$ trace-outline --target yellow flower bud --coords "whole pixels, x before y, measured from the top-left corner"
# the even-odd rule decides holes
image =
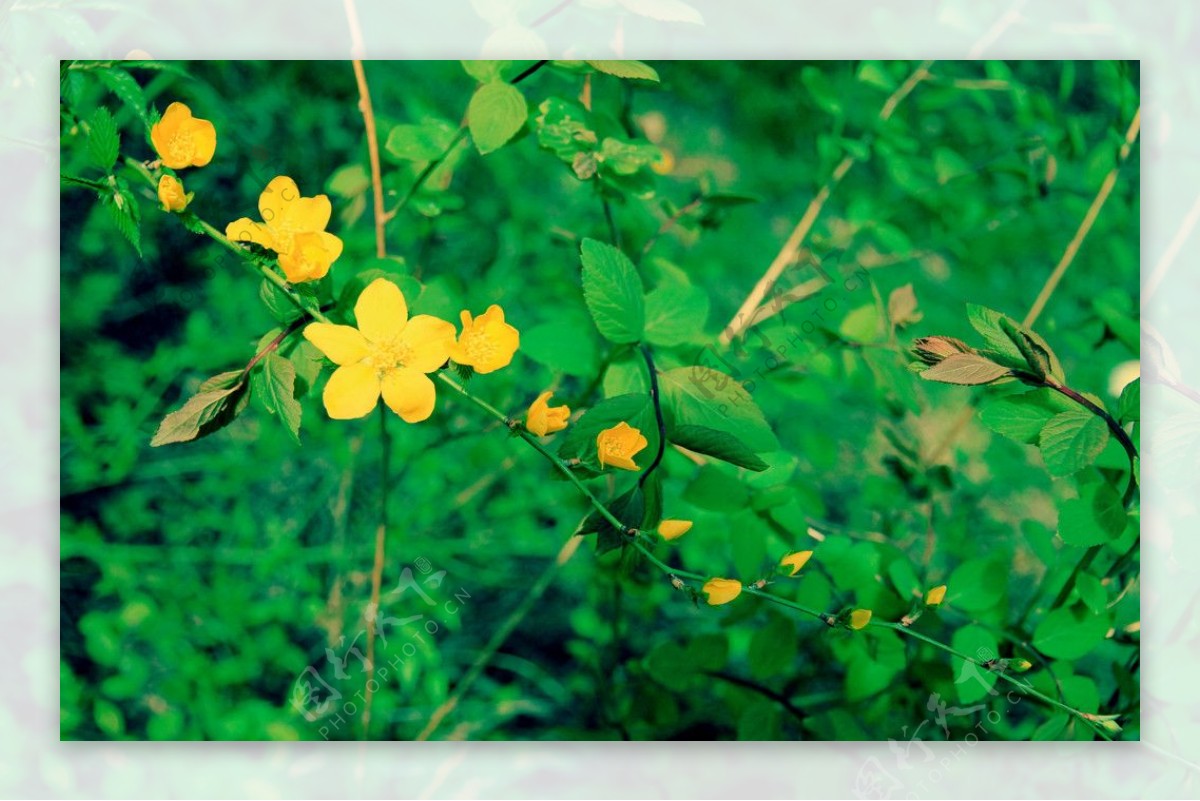
[[[925,595],[924,600],[925,605],[931,607],[937,607],[943,603],[947,589],[946,585],[938,585],[928,590]]]
[[[872,618],[872,611],[868,609],[855,609],[850,613],[849,620],[849,628],[856,630],[860,630],[866,627]]]
[[[666,519],[661,521],[658,527],[658,533],[666,540],[673,540],[679,538],[691,529],[693,525],[693,521],[685,520]]]
[[[570,409],[565,405],[549,408],[548,403],[552,396],[552,391],[547,391],[540,394],[530,406],[526,415],[526,429],[538,436],[543,437],[566,428],[570,414]]]
[[[158,198],[162,205],[165,212],[183,212],[191,199],[186,193],[180,180],[174,176],[164,174],[159,181],[157,189]]]
[[[780,560],[780,568],[790,568],[789,576],[795,576],[805,565],[812,555],[814,551],[808,550],[790,553]]]
[[[1016,672],[1022,673],[1028,671],[1032,666],[1031,662],[1022,658],[1016,658],[1008,661],[1008,667],[1009,667]]]
[[[708,605],[721,605],[731,602],[741,594],[743,588],[740,581],[722,578],[713,578],[706,582],[702,589],[706,595]]]

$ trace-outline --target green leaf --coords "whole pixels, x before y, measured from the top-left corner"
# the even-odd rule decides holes
[[[1093,299],[1091,303],[1092,309],[1119,341],[1125,345],[1136,356],[1140,351],[1141,334],[1133,299],[1129,293],[1118,287],[1112,287]]]
[[[1108,442],[1109,433],[1106,424],[1098,417],[1083,409],[1074,409],[1055,415],[1041,430],[1039,445],[1048,472],[1057,477],[1070,475],[1092,464]]]
[[[605,506],[608,510],[626,529],[640,527],[645,515],[645,496],[641,484],[637,484]],[[626,545],[627,539],[623,531],[618,531],[608,519],[594,508],[577,531],[578,535],[597,534],[596,554],[602,554]]]
[[[1058,608],[1052,611],[1039,623],[1034,632],[1033,644],[1043,655],[1056,659],[1074,660],[1085,656],[1104,640],[1110,625],[1107,615],[1096,615],[1085,609]]]
[[[711,368],[697,365],[672,369],[661,374],[659,380],[664,410],[670,431],[685,425],[698,425],[728,433],[739,440],[755,453],[778,449],[778,442],[762,412],[742,385],[734,378]]]
[[[1108,601],[1107,594],[1100,579],[1088,572],[1081,572],[1076,576],[1075,588],[1080,598],[1091,611],[1096,614],[1101,614],[1106,611]]]
[[[976,353],[955,353],[920,373],[922,379],[958,385],[981,385],[993,382],[1010,374],[1010,369]]]
[[[617,344],[635,343],[642,338],[645,325],[645,304],[641,279],[631,261],[618,249],[593,239],[584,239],[581,247],[582,279],[585,302],[600,333],[609,340]]]
[[[165,416],[150,443],[154,447],[193,440],[208,435],[232,422],[243,405],[240,401],[246,390],[246,383],[232,376],[242,376],[240,371],[218,375],[202,384],[199,392],[191,397],[177,410]]]
[[[576,102],[552,96],[539,105],[539,115],[535,118],[539,146],[552,151],[564,162],[572,164],[577,154],[595,149],[598,143],[598,137],[591,128],[590,115],[583,107]]]
[[[700,468],[683,492],[683,499],[700,508],[715,512],[730,513],[744,509],[750,497],[750,493],[746,486],[741,483],[733,472],[714,464],[709,464]],[[739,539],[748,533],[740,532]],[[762,560],[760,555],[755,561]]]
[[[260,298],[274,319],[281,323],[287,324],[301,316],[302,312],[286,293],[271,281],[265,279],[261,282],[259,293]]]
[[[462,60],[461,64],[466,73],[480,83],[488,83],[500,79],[502,71],[512,64],[512,60]]]
[[[958,699],[962,703],[972,703],[987,697],[997,681],[997,674],[956,656],[951,656],[951,662]],[[955,630],[950,644],[955,650],[984,662],[998,658],[999,647],[995,636],[985,628],[975,625],[967,625]]]
[[[751,674],[758,679],[766,679],[781,673],[787,673],[798,656],[798,638],[795,624],[788,617],[772,612],[767,623],[757,628],[750,641],[747,656]]]
[[[850,311],[841,322],[838,329],[840,334],[847,339],[854,342],[872,342],[878,340],[882,332],[882,321],[876,304],[872,303],[857,308]]]
[[[1001,313],[977,304],[968,304],[967,308],[968,320],[972,326],[984,339],[991,348],[1004,358],[1006,364],[1010,366],[1020,366],[1025,364],[1025,360],[1020,351],[1000,326],[1000,320],[1006,317]]]
[[[997,433],[1024,443],[1035,444],[1045,424],[1067,408],[1066,403],[1049,389],[1038,389],[1033,391],[996,399],[987,404],[980,412],[982,422]]]
[[[599,368],[599,354],[595,337],[582,327],[577,319],[555,320],[521,332],[521,351],[529,358],[551,369],[569,375],[588,377]]]
[[[1008,574],[1006,566],[994,560],[988,559],[973,559],[962,564],[952,572],[946,583],[948,588],[946,603],[971,612],[983,611],[994,607],[1000,600],[1007,585]]]
[[[471,98],[468,108],[468,123],[470,132],[479,152],[486,155],[500,148],[523,128],[527,119],[527,108],[525,99],[519,89],[503,81],[494,81],[480,86]]]
[[[895,558],[888,566],[887,574],[901,599],[907,602],[920,595],[921,584],[911,564],[906,557]]]
[[[606,172],[624,176],[633,174],[651,165],[661,157],[661,151],[654,145],[647,142],[630,142],[607,136],[602,142],[599,152],[595,156],[596,163]]]
[[[97,76],[137,117],[148,130],[151,124],[147,111],[147,103],[141,87],[136,80],[125,69],[112,68],[97,71]]]
[[[998,361],[1012,368],[1026,370],[1040,376],[1051,375],[1063,382],[1065,378],[1060,362],[1046,341],[1039,335],[1002,313],[974,304],[968,304],[968,318],[972,326],[980,333],[995,352]]]
[[[120,140],[116,125],[112,115],[107,108],[101,106],[95,110],[88,122],[88,151],[94,165],[105,173],[111,173],[119,153]]]
[[[701,334],[709,313],[709,297],[703,290],[689,285],[673,282],[664,282],[645,296],[645,339],[652,344],[669,347],[695,340]]]
[[[135,198],[130,191],[119,184],[119,188],[115,192],[107,193],[100,195],[102,203],[108,211],[110,220],[125,239],[133,246],[139,257],[143,256],[140,241],[140,218]]]
[[[1079,497],[1062,500],[1059,505],[1058,534],[1066,544],[1078,547],[1089,547],[1110,542],[1122,534],[1126,526],[1127,516],[1120,495],[1108,483],[1096,481],[1080,485]]]
[[[1118,406],[1119,412],[1119,421],[1123,424],[1134,422],[1140,422],[1140,377],[1125,386],[1121,393]]]
[[[758,472],[767,470],[769,465],[736,437],[723,431],[699,425],[680,425],[668,427],[668,439],[673,443],[694,452],[704,454],[741,467]]]
[[[838,94],[831,85],[826,71],[814,66],[806,66],[801,73],[801,79],[816,105],[828,113],[836,117],[840,117],[844,109]]]
[[[278,417],[298,444],[302,409],[295,397],[296,370],[291,361],[276,352],[270,352],[261,362],[252,375],[253,393],[268,413]]]
[[[370,189],[371,181],[370,175],[366,167],[359,163],[351,163],[338,168],[331,176],[326,183],[327,191],[343,199],[351,199],[363,194]]]
[[[585,62],[598,71],[606,74],[625,79],[632,79],[655,82],[659,81],[658,73],[651,67],[640,61],[626,60],[589,60]]]
[[[427,162],[433,161],[439,157],[449,148],[457,133],[457,128],[442,120],[432,119],[418,125],[408,124],[398,124],[390,130],[385,145],[386,152],[394,159],[402,161]]]

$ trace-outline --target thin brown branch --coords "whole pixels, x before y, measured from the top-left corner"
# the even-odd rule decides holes
[[[835,168],[829,179],[813,198],[800,220],[774,259],[720,335],[719,340],[722,345],[726,345],[754,324],[756,313],[784,270],[797,260],[803,243],[832,192],[857,161],[853,155],[846,155]],[[920,82],[928,78],[932,60],[921,63],[909,77],[885,102],[878,116],[879,123],[886,122],[894,113],[896,109]]]
[[[360,97],[359,107],[363,117],[366,134],[370,164],[374,206],[374,220],[377,257],[382,258],[386,257],[385,225],[387,220],[384,204],[380,157],[374,114],[364,68],[360,58],[352,61]]]
[[[1127,159],[1138,136],[1140,128],[1140,107],[1135,114],[1127,131],[1115,164],[1104,179],[1092,203],[1059,261],[1045,283],[1023,321],[1023,325],[1030,328],[1040,315],[1067,270],[1073,262],[1082,244],[1091,230],[1100,211],[1114,188],[1119,172]]]

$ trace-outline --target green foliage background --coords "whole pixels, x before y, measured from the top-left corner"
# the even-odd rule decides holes
[[[924,615],[915,628],[960,650],[1032,659],[1034,686],[1082,712],[1120,713],[1123,739],[1138,737],[1136,509],[1058,611],[1050,601],[1085,552],[1055,534],[1075,483],[1048,475],[1038,449],[995,434],[975,416],[942,448],[964,406],[984,390],[927,383],[907,369],[909,339],[941,333],[979,344],[966,319],[968,302],[1023,317],[1109,172],[1139,100],[1135,63],[940,63],[883,125],[879,107],[916,67],[911,63],[659,62],[659,84],[595,74],[588,80],[595,114],[670,153],[671,171],[581,180],[536,139],[537,121],[490,154],[463,146],[388,226],[389,270],[411,276],[412,309],[448,318],[498,302],[522,335],[522,349],[508,369],[471,379],[471,391],[515,416],[545,387],[579,410],[607,396],[646,389],[641,361],[609,356],[580,293],[579,241],[613,239],[596,183],[603,181],[621,248],[637,262],[645,285],[674,287],[681,320],[655,351],[660,370],[706,363],[744,380],[779,442],[758,474],[714,462],[701,467],[669,448],[663,468],[665,516],[696,521],[692,532],[657,555],[690,571],[754,580],[787,550],[816,549],[803,574],[768,589],[821,610],[870,607],[878,620],[900,620],[920,590],[948,583],[947,606]],[[354,657],[338,680],[325,648],[342,655],[363,628],[380,495],[378,420],[328,421],[316,392],[303,399],[302,446],[256,403],[230,427],[195,443],[149,448],[158,421],[209,376],[245,365],[275,321],[259,297],[259,282],[237,256],[190,232],[138,187],[140,259],[95,193],[64,183],[62,194],[62,737],[72,739],[344,739],[360,735],[355,715],[307,720],[292,703],[295,681],[311,665],[351,703],[364,682]],[[482,739],[890,739],[962,739],[1093,739],[1094,732],[1063,712],[961,679],[961,662],[888,630],[838,631],[746,596],[720,609],[691,604],[659,573],[620,550],[594,556],[590,541],[555,570],[555,558],[588,509],[534,452],[439,387],[438,411],[423,425],[389,421],[393,447],[385,590],[395,587],[405,566],[444,578],[383,603],[384,615],[437,622],[436,634],[396,628],[377,661],[394,666],[375,695],[371,737],[409,739],[422,732],[493,638],[512,630],[431,736]],[[335,290],[375,262],[366,147],[349,63],[209,62],[125,65],[150,105],[182,100],[218,128],[217,158],[182,175],[197,214],[217,226],[254,211],[259,192],[274,175],[291,175],[305,194],[330,193],[345,253],[333,268]],[[1104,209],[1037,327],[1061,359],[1070,385],[1118,409],[1117,368],[1137,358],[1138,152],[1135,146]],[[458,62],[367,63],[382,143],[397,125],[418,125],[434,139],[456,130],[477,83]],[[834,282],[724,349],[715,342],[808,204],[847,153],[860,160],[834,190],[806,243],[814,255],[784,272],[788,287],[828,274]],[[98,181],[87,133],[99,106],[112,111],[124,157],[153,159],[136,106],[103,64],[64,65],[62,172]],[[548,66],[521,83],[532,121],[547,98],[579,99],[581,73]],[[394,208],[424,164],[384,154],[384,183]],[[1125,468],[1123,451],[1112,441],[1080,477],[1081,492]],[[900,328],[887,310],[892,291],[911,283],[922,318]],[[699,196],[726,195],[702,202],[659,236],[663,222]],[[594,480],[593,491],[609,499],[629,481]],[[984,708],[937,721],[935,697],[952,708]],[[1037,633],[1049,618],[1070,643]]]

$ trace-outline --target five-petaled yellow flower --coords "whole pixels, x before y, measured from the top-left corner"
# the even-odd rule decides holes
[[[164,174],[159,181],[157,189],[158,198],[165,212],[183,212],[191,200],[191,195],[186,193],[181,181],[174,176]]]
[[[694,521],[674,519],[665,519],[660,522],[657,530],[664,540],[673,540],[682,536],[691,529]]]
[[[473,319],[469,311],[465,310],[461,312],[462,331],[451,350],[451,357],[455,363],[472,367],[476,373],[486,374],[507,366],[519,346],[519,331],[505,321],[504,312],[500,306],[492,304],[483,315]]]
[[[641,470],[639,466],[633,461],[632,457],[648,446],[648,442],[639,429],[630,426],[623,421],[615,426],[604,430],[599,433],[596,440],[599,462],[602,468],[607,465],[631,471]]]
[[[849,628],[856,630],[860,630],[866,627],[869,623],[872,617],[872,611],[868,609],[854,609],[849,616]]]
[[[553,395],[552,391],[547,391],[540,394],[527,410],[525,427],[538,436],[543,437],[566,428],[570,414],[570,409],[565,405],[554,407],[549,407],[548,402]]]
[[[165,166],[171,169],[180,169],[193,166],[200,167],[207,165],[214,156],[216,145],[216,130],[211,121],[193,117],[189,106],[179,102],[174,102],[169,105],[161,119],[152,126],[150,136],[153,145]]]
[[[388,407],[408,423],[426,420],[433,411],[436,393],[434,383],[424,374],[436,371],[446,362],[455,331],[452,324],[428,315],[417,315],[409,320],[406,302],[399,287],[386,279],[378,278],[362,291],[355,305],[356,327],[314,322],[305,328],[304,336],[338,366],[326,384],[323,395],[324,406],[332,419],[349,419],[363,417],[374,409],[381,395]]]
[[[302,196],[294,180],[286,176],[278,176],[272,180],[259,196],[259,208],[262,224],[245,217],[235,220],[226,227],[226,237],[235,242],[253,242],[278,254],[280,266],[289,282],[296,283],[321,279],[326,275],[333,262],[341,255],[343,244],[340,238],[324,230],[331,217],[331,203],[324,193],[311,198]]]
[[[943,603],[947,590],[947,585],[939,585],[927,591],[924,598],[924,602],[926,606],[935,607]]]
[[[790,553],[783,557],[780,562],[781,567],[790,569],[788,576],[795,576],[804,566],[811,557],[814,552],[810,550]]]
[[[701,588],[706,595],[708,605],[721,605],[731,602],[741,594],[743,587],[741,582],[732,579],[718,578],[709,579]]]

